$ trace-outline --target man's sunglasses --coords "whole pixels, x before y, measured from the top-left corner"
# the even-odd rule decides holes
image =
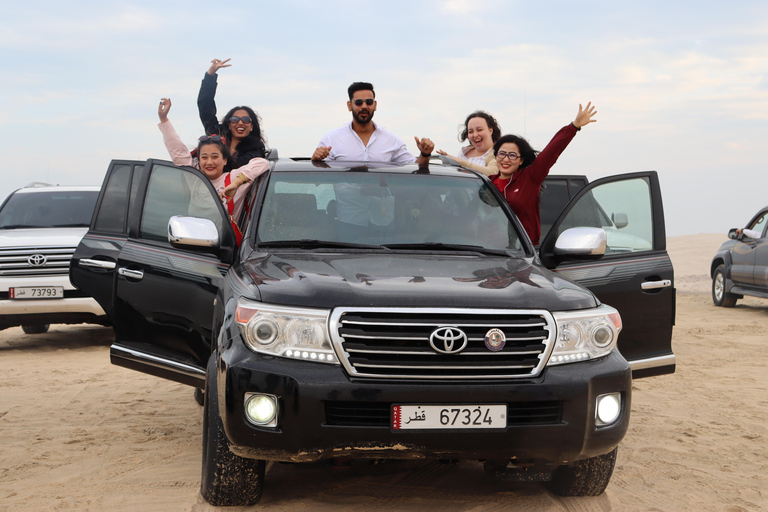
[[[364,102],[367,106],[372,106],[375,100],[373,99],[369,98],[364,100],[362,99],[357,99],[353,101],[354,105],[359,107],[363,105]]]
[[[251,117],[247,116],[237,117],[239,116],[233,116],[229,118],[229,123],[232,124],[236,124],[240,121],[241,121],[245,124],[250,124],[252,121]]]

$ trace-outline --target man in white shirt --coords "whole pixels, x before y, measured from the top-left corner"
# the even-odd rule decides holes
[[[434,143],[428,138],[414,138],[421,155],[416,159],[407,149],[405,143],[393,134],[376,125],[372,120],[377,105],[372,84],[364,82],[354,82],[348,89],[349,100],[347,106],[353,118],[351,123],[328,133],[323,137],[313,155],[311,160],[340,160],[366,162],[387,162],[427,164],[434,148]]]
[[[757,239],[762,237],[762,231],[758,231],[745,228],[743,229],[736,229],[736,235],[737,237],[741,235],[742,233],[746,236],[750,238]]]

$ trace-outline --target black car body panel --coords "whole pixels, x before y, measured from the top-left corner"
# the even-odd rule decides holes
[[[119,213],[105,229],[97,213],[71,264],[72,283],[101,300],[110,312],[117,336],[110,353],[113,363],[201,388],[213,388],[229,451],[246,458],[301,462],[342,456],[406,458],[432,456],[448,458],[513,460],[551,469],[611,452],[627,432],[632,378],[675,371],[670,332],[674,321],[673,269],[666,253],[660,192],[656,172],[635,173],[587,184],[583,177],[565,177],[560,204],[570,201],[543,241],[538,256],[506,202],[485,177],[471,171],[440,166],[337,163],[325,170],[303,160],[279,160],[253,185],[242,224],[244,237],[239,248],[225,211],[210,183],[200,171],[151,159],[147,162],[113,162],[104,184],[98,209]],[[376,357],[415,361],[410,337],[396,338],[392,346],[381,345],[330,315],[327,327],[338,361],[312,362],[304,352],[278,354],[263,350],[248,336],[258,336],[239,315],[242,301],[253,309],[290,308],[322,312],[375,310],[394,327],[385,327],[365,319],[351,321],[406,332],[421,323],[412,319],[440,314],[437,323],[450,330],[464,322],[477,326],[472,348],[459,355],[448,343],[407,375],[385,362],[377,375]],[[557,314],[588,314],[602,308],[601,301],[618,308],[624,323],[617,350],[583,360],[549,360],[559,339],[554,326]],[[504,404],[507,424],[488,430],[394,430],[391,424],[395,404]],[[170,243],[164,238],[170,215],[206,217],[221,235],[213,248]],[[555,246],[559,235],[570,226],[609,231],[606,256],[575,257]],[[512,339],[497,355],[489,343],[496,311],[524,318],[515,330],[541,322],[542,337]],[[265,427],[246,419],[245,400],[254,393],[274,396],[280,413]],[[351,185],[368,206],[364,226],[341,220]],[[609,425],[597,422],[595,400],[608,393],[619,397],[621,414]],[[503,376],[486,367],[518,350],[522,363]],[[617,212],[610,199],[618,193],[635,197],[629,212]],[[339,340],[344,329],[360,341],[347,351]],[[373,343],[372,364],[357,352]],[[452,373],[453,361],[469,365],[465,373]],[[313,336],[310,326],[293,330],[299,337]],[[124,175],[119,187],[110,185],[118,172]],[[426,197],[439,184],[438,197]]]
[[[591,183],[574,197],[541,245],[541,258],[547,267],[554,265],[555,272],[574,281],[591,290],[601,301],[619,309],[625,326],[619,341],[619,350],[632,365],[634,378],[671,373],[675,371],[675,359],[670,343],[675,315],[675,295],[673,267],[666,250],[666,239],[663,208],[658,177],[655,172],[640,172],[604,178]],[[579,225],[602,227],[608,231],[608,251],[598,262],[557,262],[553,253],[557,236],[574,223],[574,217],[580,221]],[[634,206],[636,216],[648,223],[642,227],[643,237],[621,236],[602,207],[583,207],[594,202],[614,205],[623,209]]]
[[[316,307],[328,306],[328,295],[333,296],[334,303],[352,306],[376,305],[382,307],[410,306],[417,307],[465,307],[469,304],[476,308],[498,308],[499,300],[507,301],[519,308],[543,307],[553,311],[596,307],[598,303],[592,294],[571,282],[532,264],[532,259],[518,258],[514,259],[479,255],[437,253],[420,255],[387,252],[354,254],[291,252],[284,249],[277,253],[253,253],[246,263],[246,270],[257,286],[261,302]],[[498,293],[487,293],[494,288]]]

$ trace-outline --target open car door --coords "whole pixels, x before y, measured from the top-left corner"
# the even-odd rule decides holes
[[[657,172],[652,171],[612,176],[595,181],[582,189],[566,206],[540,245],[540,257],[546,267],[588,288],[603,302],[616,308],[621,314],[623,325],[618,344],[619,350],[631,365],[633,378],[672,373],[675,369],[675,357],[670,346],[675,315],[675,293],[673,268],[667,252],[663,208]],[[601,259],[593,261],[570,261],[556,254],[556,239],[566,230],[575,227],[595,227],[604,229],[607,236],[606,253]]]
[[[205,366],[211,352],[211,337],[215,299],[236,250],[235,235],[223,206],[209,180],[197,169],[176,166],[164,161],[148,160],[144,162],[112,162],[102,188],[90,229],[77,248],[70,267],[70,276],[73,284],[97,299],[111,319],[117,335],[110,352],[112,363],[201,388],[205,385]],[[204,218],[215,223],[219,236],[213,247],[172,246],[168,240],[169,218],[177,215]]]

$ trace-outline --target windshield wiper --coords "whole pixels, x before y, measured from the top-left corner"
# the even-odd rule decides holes
[[[436,242],[424,242],[420,243],[413,243],[391,244],[384,245],[383,247],[394,250],[399,249],[434,250],[459,251],[465,251],[478,252],[482,254],[504,256],[509,256],[509,250],[486,248],[478,245],[456,244],[451,244]]]
[[[321,248],[340,248],[363,249],[375,249],[380,250],[384,248],[379,245],[363,244],[344,242],[332,241],[313,239],[300,239],[298,240],[283,240],[260,242],[256,245],[260,248],[277,247],[295,247],[308,249]]]

